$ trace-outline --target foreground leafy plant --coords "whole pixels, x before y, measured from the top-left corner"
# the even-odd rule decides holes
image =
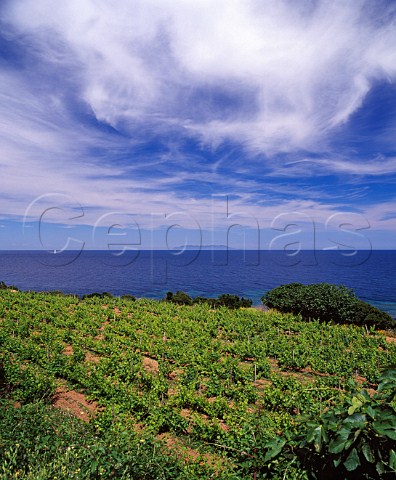
[[[396,369],[389,369],[381,376],[377,392],[372,398],[365,389],[347,399],[343,405],[323,413],[317,420],[302,419],[301,427],[303,431],[291,438],[276,438],[266,445],[267,450],[265,459],[270,469],[274,467],[274,459],[278,458],[284,464],[294,457],[313,477],[319,479],[331,479],[335,478],[356,479],[364,478],[368,479],[393,478],[396,473],[396,414],[395,410],[396,388]]]

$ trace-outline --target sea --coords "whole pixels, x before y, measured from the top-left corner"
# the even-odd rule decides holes
[[[396,320],[396,251],[353,251],[330,250],[321,251],[195,250],[186,250],[96,251],[91,250],[75,251],[0,251],[0,280],[21,290],[52,291],[81,295],[97,292],[108,292],[116,296],[127,294],[154,299],[164,298],[167,292],[181,290],[192,296],[214,297],[224,293],[236,294],[252,300],[254,305],[259,305],[262,297],[267,291],[280,285],[295,282],[306,284],[325,282],[350,287],[359,298],[370,303],[387,312]]]

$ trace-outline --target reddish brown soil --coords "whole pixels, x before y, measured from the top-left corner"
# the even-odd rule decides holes
[[[181,369],[176,369],[169,374],[169,378],[170,380],[174,380],[179,377],[183,374],[183,370]]]
[[[99,331],[104,331],[106,326],[110,324],[108,323],[110,322],[106,321],[105,322],[104,321],[99,329]]]
[[[149,373],[158,374],[159,370],[159,365],[157,361],[148,357],[143,357],[143,367],[147,373]]]
[[[71,345],[66,345],[65,350],[64,348],[63,354],[67,356],[72,356],[73,354],[73,349]]]
[[[92,417],[94,417],[98,407],[97,406],[96,402],[90,401],[87,400],[84,394],[77,392],[73,390],[67,391],[62,387],[59,387],[56,392],[55,399],[53,403],[54,407],[70,413],[80,419],[88,423]]]
[[[95,355],[90,352],[87,352],[85,358],[85,360],[86,362],[95,363],[95,364],[99,362],[101,358]]]
[[[184,445],[180,439],[173,437],[170,433],[159,434],[158,439],[162,441],[166,447],[171,453],[175,455],[183,461],[187,463],[194,463],[199,461],[200,465],[207,465],[212,467],[216,471],[215,475],[217,476],[221,470],[222,465],[225,461],[219,456],[214,454],[204,453],[202,454],[198,451],[188,446]]]

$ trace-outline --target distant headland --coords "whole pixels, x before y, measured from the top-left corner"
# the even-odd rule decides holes
[[[237,249],[230,247],[226,245],[184,245],[180,246],[177,246],[172,249],[176,250],[237,250]]]

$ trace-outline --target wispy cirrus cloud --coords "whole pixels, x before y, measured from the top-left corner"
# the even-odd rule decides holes
[[[366,159],[358,161],[345,158],[336,158],[332,159],[324,158],[307,158],[291,162],[285,164],[285,169],[283,174],[288,176],[306,174],[304,175],[330,174],[342,174],[356,176],[377,176],[392,175],[396,173],[396,158],[385,158],[379,155],[377,158],[368,160]],[[281,169],[277,172],[281,173]]]
[[[209,229],[213,202],[221,208],[212,197],[230,195],[232,209],[263,220],[265,227],[280,212],[310,212],[321,221],[338,210],[362,212],[378,228],[391,229],[395,196],[390,188],[380,194],[374,183],[386,178],[390,186],[396,173],[395,146],[392,136],[396,122],[392,117],[380,133],[372,128],[375,118],[355,120],[365,107],[367,99],[381,85],[390,90],[396,77],[396,7],[388,2],[289,2],[182,0],[145,0],[109,2],[102,0],[72,0],[55,4],[52,0],[6,0],[0,7],[0,120],[1,216],[21,219],[30,201],[50,191],[72,196],[87,209],[82,222],[92,226],[100,215],[109,211],[137,214],[142,225],[149,225],[149,215],[182,211],[190,213]],[[366,153],[361,138],[376,134],[378,151]]]
[[[217,143],[229,138],[236,138],[251,149],[272,154],[301,148],[316,149],[332,130],[345,122],[359,108],[374,82],[392,80],[396,75],[396,32],[393,26],[394,7],[381,2],[379,10],[369,2],[340,3],[318,2],[238,2],[200,0],[196,2],[157,0],[116,3],[116,7],[103,1],[72,0],[53,7],[52,0],[20,0],[7,3],[4,16],[20,35],[26,35],[39,57],[53,67],[73,69],[78,96],[90,106],[97,119],[118,128],[132,130],[142,124],[168,129],[182,128],[206,141]]]

